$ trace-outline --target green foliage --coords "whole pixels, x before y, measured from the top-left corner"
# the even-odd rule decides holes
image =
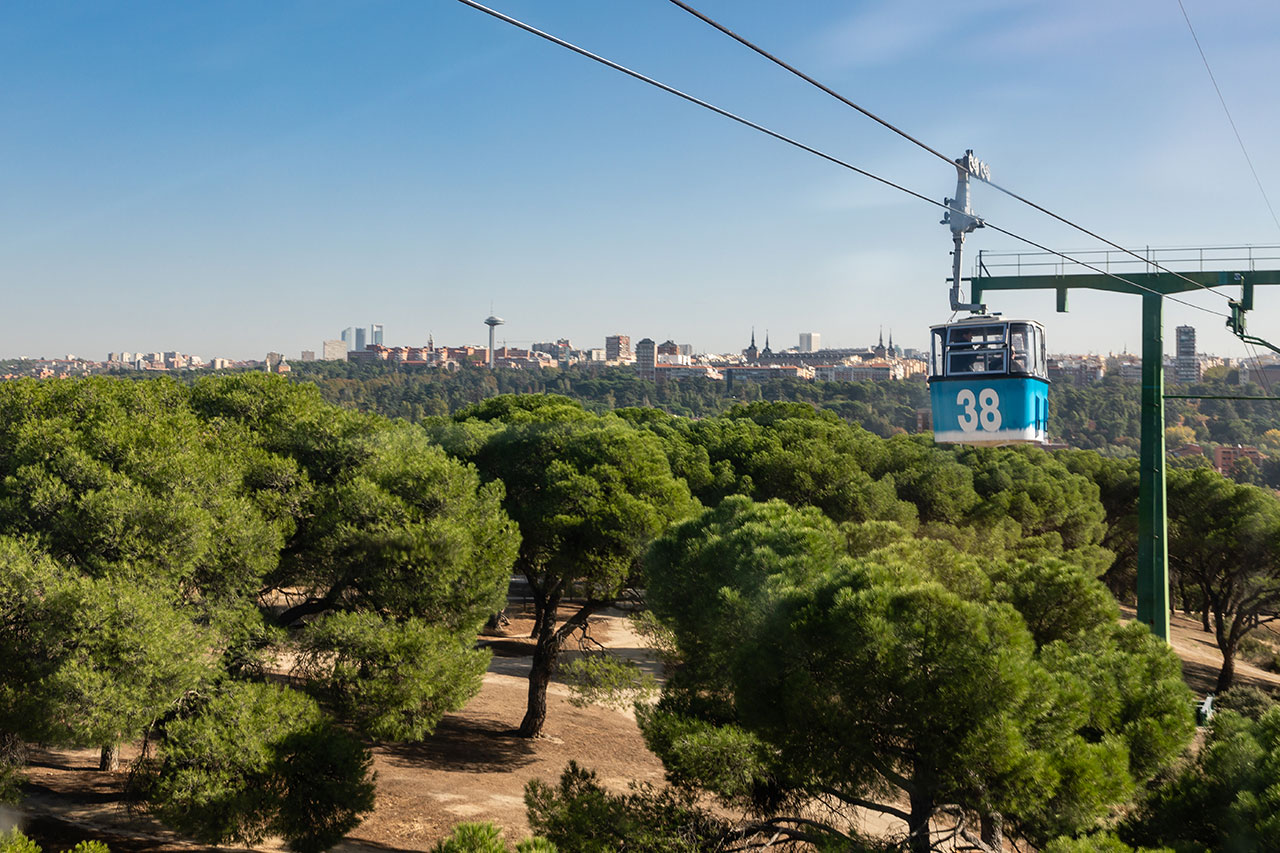
[[[327,849],[358,823],[360,815],[372,809],[374,791],[368,750],[325,718],[315,703],[298,693],[268,684],[230,684],[212,693],[192,697],[157,730],[157,756],[141,760],[133,770],[132,789],[163,822],[206,843],[256,844],[269,834],[283,835],[290,849],[305,853]]]
[[[521,536],[520,564],[542,577],[553,578],[589,597],[610,600],[630,578],[646,544],[672,520],[687,516],[695,507],[684,484],[674,479],[658,439],[614,419],[548,417],[541,420],[524,420],[529,408],[520,408],[522,419],[503,427],[479,451],[473,461],[489,478],[501,478],[506,486],[505,510],[519,525]],[[574,411],[554,398],[547,399],[545,412]]]
[[[571,761],[555,787],[534,779],[526,785],[525,796],[530,826],[560,849],[582,853],[609,853],[623,849],[640,853],[707,853],[723,849],[722,842],[729,834],[729,828],[724,821],[697,807],[692,798],[672,789],[656,790],[647,785],[634,788],[626,795],[616,795],[606,791],[598,782],[595,774]]]
[[[1267,712],[1278,705],[1277,700],[1274,695],[1256,687],[1243,685],[1234,687],[1215,698],[1214,707],[1215,711],[1232,711],[1251,720],[1258,720]]]
[[[449,838],[441,841],[433,848],[433,853],[508,853],[508,847],[502,838],[500,830],[496,826],[486,823],[462,823],[457,825]]]
[[[265,685],[292,642],[283,627],[305,626],[294,633],[303,665],[297,687],[314,690],[351,724],[386,739],[420,738],[477,691],[487,656],[470,648],[477,627],[502,605],[519,532],[502,510],[503,487],[450,457],[418,428],[329,406],[315,389],[263,375],[243,375],[196,382],[95,380],[0,383],[0,731],[31,740],[78,746],[107,745],[144,734],[160,748],[135,777],[159,816],[205,839],[245,839],[280,831],[300,852],[328,848],[372,806],[366,752],[302,694]],[[20,760],[1,763],[0,786],[7,795],[19,779]]]
[[[1164,843],[1179,849],[1207,849],[1233,851],[1280,851],[1280,709],[1273,708],[1254,721],[1229,711],[1214,716],[1207,740],[1197,756],[1153,791],[1141,812],[1121,827],[1126,839],[1134,843]]]
[[[374,613],[332,613],[305,628],[299,640],[299,665],[320,696],[328,700],[342,718],[351,720],[366,735],[379,740],[418,741],[430,735],[444,714],[458,709],[478,691],[490,656],[443,627],[414,618],[394,623]]]
[[[636,661],[618,657],[606,651],[593,651],[583,653],[559,666],[559,675],[570,687],[573,692],[569,701],[580,707],[590,704],[599,704],[614,707],[620,710],[644,701],[657,691],[657,680],[650,674],[643,671]]]
[[[663,759],[673,782],[702,789],[766,814],[790,814],[819,794],[835,805],[826,829],[847,834],[857,805],[902,818],[913,833],[912,847],[926,843],[919,831],[937,806],[953,804],[982,813],[1002,813],[1033,841],[1089,828],[1179,753],[1192,734],[1188,695],[1174,655],[1140,628],[1120,628],[1106,591],[1080,568],[1061,559],[985,563],[942,541],[900,540],[854,558],[843,532],[820,513],[733,497],[663,536],[650,551],[648,599],[658,617],[673,630],[684,661],[670,677],[657,708],[639,715],[648,743]]]
[[[500,484],[480,485],[476,472],[450,459],[418,430],[403,426],[382,428],[350,441],[351,464],[316,494],[276,583],[309,589],[316,609],[351,608],[421,617],[461,633],[474,632],[489,614],[502,607],[509,569],[520,537],[501,509],[503,491]]]
[[[42,853],[41,847],[35,842],[26,836],[16,827],[0,835],[0,853]]]
[[[995,598],[1009,602],[1021,614],[1038,648],[1058,640],[1068,640],[1085,630],[1118,619],[1119,611],[1114,600],[1105,588],[1074,565],[1058,559],[1051,558],[1036,562],[1016,560],[1001,564],[992,564],[989,569]]]
[[[26,737],[80,745],[102,745],[139,732],[156,715],[156,711],[211,675],[206,656],[210,637],[194,622],[192,614],[151,582],[85,576],[44,556],[34,542],[0,537],[0,624],[7,626],[0,636],[0,728]]]
[[[1232,685],[1235,658],[1240,642],[1280,605],[1280,502],[1274,494],[1256,487],[1236,484],[1209,469],[1171,470],[1168,477],[1169,532],[1169,559],[1171,571],[1197,589],[1214,619],[1215,639],[1225,659],[1216,690],[1221,693]]]
[[[1042,848],[1042,853],[1174,853],[1168,848],[1134,848],[1125,843],[1112,833],[1095,833],[1077,838],[1058,837]]]
[[[674,521],[688,516],[698,508],[684,481],[674,478],[660,439],[615,417],[595,418],[563,398],[548,396],[532,399],[500,397],[459,414],[459,423],[490,424],[489,418],[511,418],[476,447],[470,459],[489,479],[501,479],[507,489],[503,507],[520,528],[517,567],[530,582],[539,618],[533,664],[529,706],[519,731],[527,737],[539,734],[545,719],[545,690],[562,647],[573,630],[584,629],[591,613],[615,600],[627,588],[639,584],[641,559],[651,540]],[[587,599],[574,616],[558,627],[556,621],[561,599],[568,594]]]
[[[450,837],[441,841],[432,849],[432,853],[509,853],[511,848],[503,841],[500,830],[492,824],[484,823],[461,823],[456,826]],[[519,841],[515,847],[516,853],[556,853],[557,849],[555,845],[543,838],[532,838]]]

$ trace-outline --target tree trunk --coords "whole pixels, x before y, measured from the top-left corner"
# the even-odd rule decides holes
[[[558,650],[553,650],[554,643],[544,643],[541,636],[535,647],[529,680],[527,705],[526,712],[518,730],[519,736],[530,738],[540,736],[546,717],[546,695]]]
[[[530,634],[530,638],[538,638],[541,633],[545,616],[545,608],[542,596],[535,590],[534,597],[534,620],[532,629]]]
[[[1215,693],[1220,694],[1228,690],[1232,685],[1234,680],[1235,660],[1236,648],[1233,646],[1228,649],[1223,649],[1223,663],[1220,671],[1215,689]]]
[[[120,771],[120,758],[119,754],[120,744],[118,742],[101,746],[99,771],[116,772]]]
[[[931,841],[930,823],[935,807],[932,797],[922,794],[912,793],[909,798],[910,808],[908,823],[909,836],[908,840],[909,848],[912,853],[931,853],[932,846]]]
[[[542,625],[535,646],[529,680],[528,703],[526,713],[517,732],[521,737],[536,737],[541,734],[546,715],[546,692],[557,660],[568,637],[576,630],[586,625],[589,617],[607,603],[599,601],[584,602],[577,612],[557,629],[556,620],[560,598],[558,593],[552,595],[546,603]]]
[[[1003,817],[1000,813],[987,814],[980,814],[980,830],[982,842],[995,851],[1002,851],[1004,846],[1003,823]]]
[[[534,636],[536,640],[529,679],[527,710],[517,732],[522,737],[535,737],[541,734],[546,715],[546,693],[560,648],[560,640],[557,636],[555,625],[559,602],[559,595],[544,596],[535,591],[536,623]]]

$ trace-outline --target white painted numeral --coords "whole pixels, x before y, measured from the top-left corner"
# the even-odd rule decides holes
[[[965,432],[973,432],[980,429],[986,431],[998,431],[1002,424],[1002,416],[999,408],[1000,400],[997,392],[991,388],[985,388],[980,390],[977,396],[970,389],[963,389],[957,394],[956,403],[964,409],[958,417],[960,429]]]
[[[988,431],[998,431],[1002,423],[1002,417],[999,407],[1000,402],[998,394],[994,389],[988,388],[980,390],[979,399],[980,412],[979,419],[982,428]]]
[[[959,425],[963,432],[973,432],[978,428],[979,420],[974,392],[968,389],[963,389],[958,394],[956,400],[957,405],[963,406],[964,410],[959,416]]]

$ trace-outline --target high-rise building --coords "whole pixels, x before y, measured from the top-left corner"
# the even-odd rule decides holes
[[[340,338],[348,350],[354,348],[355,336],[355,331],[353,327],[349,327],[342,331]]]
[[[812,332],[805,332],[799,334],[799,351],[805,353],[816,352],[820,347],[820,333]]]
[[[367,341],[367,330],[363,327],[359,327],[355,329],[354,350],[359,351],[365,350]]]
[[[629,335],[618,335],[605,337],[605,353],[607,361],[630,362],[634,360],[631,347],[631,341]]]
[[[322,341],[322,359],[328,361],[333,360],[346,361],[348,348],[344,340],[333,340],[331,339]]]
[[[376,345],[381,346],[384,342],[384,329],[383,324],[378,323],[376,324],[371,324],[370,331],[371,342]]]
[[[312,362],[316,361],[316,355],[315,351],[307,350],[301,350],[300,359],[303,362]]]
[[[651,338],[645,337],[637,343],[635,350],[635,361],[640,379],[648,381],[656,381],[657,348],[655,343]]]
[[[1191,326],[1177,326],[1176,331],[1176,344],[1175,375],[1178,382],[1183,383],[1193,383],[1201,380],[1201,365],[1196,352],[1196,329]]]

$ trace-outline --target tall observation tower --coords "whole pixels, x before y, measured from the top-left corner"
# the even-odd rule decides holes
[[[505,324],[504,320],[491,314],[484,322],[489,328],[488,361],[489,370],[493,370],[495,366],[494,357],[495,326]]]

